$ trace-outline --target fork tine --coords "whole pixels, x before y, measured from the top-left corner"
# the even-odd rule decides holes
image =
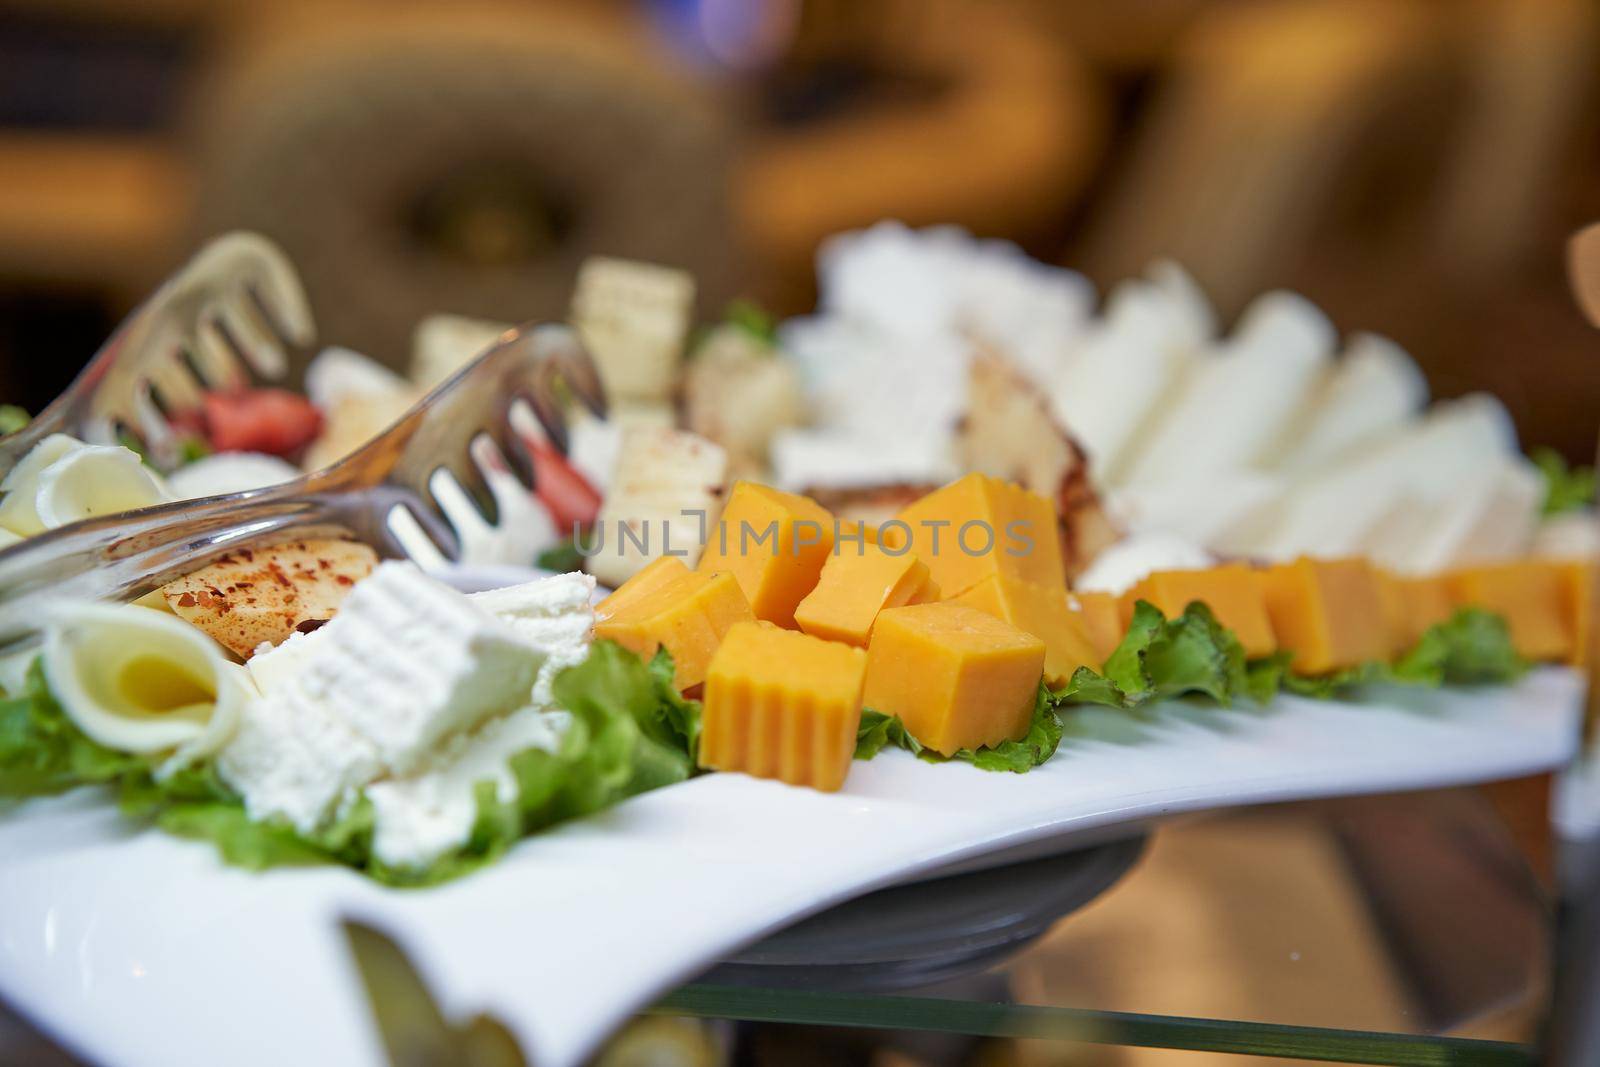
[[[470,444],[470,453],[493,497],[496,505],[495,533],[503,562],[521,564],[531,563],[539,550],[557,542],[558,533],[554,519],[530,489],[515,476],[504,453],[488,434],[479,434]]]
[[[264,379],[279,380],[287,373],[287,359],[284,349],[271,329],[261,322],[260,312],[249,304],[247,294],[242,291],[237,296],[245,299],[224,305],[220,311],[221,323],[236,348],[250,366]]]
[[[191,354],[210,389],[218,391],[229,391],[247,385],[248,377],[227,337],[215,317],[207,316],[195,331]]]
[[[464,547],[473,535],[480,535],[492,529],[489,517],[485,515],[479,504],[449,469],[440,467],[431,474],[428,484],[430,493],[445,519],[455,531]]]
[[[176,352],[156,361],[152,367],[147,380],[155,393],[157,401],[168,416],[176,412],[193,410],[201,406],[203,399],[201,388]]]
[[[450,565],[451,559],[440,547],[439,543],[428,533],[412,508],[404,504],[394,504],[385,516],[385,526],[395,545],[405,557],[409,558],[424,570],[438,570]]]
[[[157,467],[167,471],[174,463],[176,458],[175,437],[167,418],[152,399],[149,386],[146,382],[135,391],[133,404],[136,417],[138,435],[148,456]]]
[[[309,346],[315,339],[315,327],[306,293],[298,277],[285,256],[270,244],[261,256],[262,270],[247,283],[250,294],[262,317],[283,340],[296,347]]]

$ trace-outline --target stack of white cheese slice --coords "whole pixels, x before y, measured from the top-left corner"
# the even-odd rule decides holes
[[[962,472],[950,460],[949,433],[966,408],[966,367],[976,346],[1000,352],[1045,388],[1058,421],[1083,445],[1114,518],[1131,534],[1152,535],[1138,555],[1194,557],[1193,552],[1167,552],[1177,540],[1217,553],[1273,559],[1364,553],[1401,572],[1420,572],[1527,552],[1538,525],[1543,480],[1520,452],[1509,416],[1494,398],[1481,394],[1429,406],[1426,381],[1406,351],[1384,337],[1356,333],[1343,345],[1328,318],[1304,297],[1281,291],[1261,295],[1226,334],[1204,293],[1176,264],[1162,262],[1114,288],[1099,315],[1091,314],[1089,285],[1078,275],[1029,262],[1018,250],[944,229],[913,231],[889,224],[830,240],[818,258],[822,298],[817,315],[786,322],[779,336],[801,370],[816,415],[813,427],[780,436],[772,451],[776,479],[795,489],[944,481]]]

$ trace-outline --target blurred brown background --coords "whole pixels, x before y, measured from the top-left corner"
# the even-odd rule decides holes
[[[235,226],[259,229],[282,243],[304,273],[325,339],[400,364],[417,318],[438,310],[517,320],[562,314],[579,260],[598,251],[681,265],[697,273],[707,311],[734,295],[755,296],[782,312],[804,311],[813,295],[812,253],[823,235],[885,218],[960,224],[1087,273],[1104,289],[1160,253],[1180,258],[1230,314],[1265,286],[1294,286],[1325,307],[1342,328],[1386,332],[1414,352],[1440,396],[1486,387],[1506,399],[1527,444],[1552,444],[1576,459],[1591,455],[1600,393],[1600,339],[1583,325],[1564,288],[1560,250],[1568,232],[1600,215],[1600,10],[1586,0],[1146,0],[1142,3],[926,0],[666,0],[577,4],[385,2],[235,4],[217,0],[0,0],[0,398],[38,408],[60,389],[126,311],[206,236]]]

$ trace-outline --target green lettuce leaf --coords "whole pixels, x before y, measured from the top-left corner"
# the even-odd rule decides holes
[[[683,747],[692,767],[697,764],[702,722],[702,702],[684,698],[674,684],[675,664],[670,652],[662,647],[648,664],[654,684],[659,719]]]
[[[1242,648],[1233,633],[1219,624],[1206,604],[1192,602],[1179,617],[1168,620],[1156,606],[1142,600],[1137,601],[1128,631],[1098,673],[1081,666],[1065,686],[1051,694],[1057,704],[1093,703],[1117,707],[1129,707],[1197,692],[1227,706],[1240,694],[1254,696],[1268,685],[1263,676],[1251,677]]]
[[[962,749],[947,757],[925,747],[905,727],[900,718],[864,708],[857,734],[855,759],[870,760],[887,745],[902,748],[928,762],[944,762],[949,759],[966,761],[983,770],[1023,773],[1045,762],[1056,752],[1062,736],[1062,725],[1056,713],[1054,695],[1041,683],[1036,694],[1035,705],[1028,732],[1023,739],[975,749]]]
[[[11,404],[0,404],[0,435],[5,435],[17,432],[29,424],[31,417],[27,410],[19,406]]]
[[[1049,689],[1041,682],[1036,695],[1034,710],[1028,733],[1020,741],[1003,741],[1000,745],[982,747],[976,750],[964,749],[958,751],[952,758],[969,761],[982,770],[1024,773],[1042,764],[1055,754],[1061,740],[1063,729],[1055,710],[1055,701]]]
[[[1535,451],[1531,457],[1545,479],[1545,495],[1542,509],[1544,515],[1550,516],[1586,507],[1595,502],[1597,483],[1595,468],[1584,466],[1569,466],[1565,458],[1551,448],[1542,448]]]
[[[1272,657],[1279,672],[1279,683],[1286,692],[1319,699],[1332,699],[1362,686],[1377,684],[1420,686],[1505,684],[1514,681],[1526,671],[1528,665],[1516,652],[1505,620],[1496,614],[1472,607],[1457,611],[1451,618],[1430,628],[1412,649],[1393,663],[1371,662],[1323,675],[1303,676],[1287,672],[1287,656]],[[1265,663],[1253,664],[1251,670],[1264,669]]]
[[[1128,706],[1127,696],[1114,682],[1087,666],[1080,666],[1061,689],[1054,691],[1053,696],[1057,704],[1096,704],[1119,708]]]
[[[0,794],[12,797],[53,794],[81,785],[115,783],[125,775],[149,773],[149,763],[145,758],[109,749],[88,738],[64,713],[50,691],[40,658],[36,658],[29,667],[22,692],[0,701]]]
[[[624,759],[622,751],[613,752],[612,764],[629,766],[629,776],[622,787],[622,795],[631,795],[686,779],[695,768],[689,751],[698,736],[698,705],[680,699],[670,685],[670,656],[665,662],[665,681],[660,666],[650,667],[631,652],[609,640],[596,642],[583,663],[562,672],[555,680],[553,691],[558,703],[574,713],[593,734],[590,743],[619,748],[625,743],[616,711],[634,728],[627,742],[632,759]],[[528,754],[549,757],[546,753]]]
[[[863,708],[857,734],[855,759],[870,760],[886,746],[898,747],[919,755],[924,749],[908,732],[898,717],[885,714],[869,708]]]

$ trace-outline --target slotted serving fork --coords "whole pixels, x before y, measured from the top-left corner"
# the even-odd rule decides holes
[[[502,545],[525,525],[550,521],[530,496],[533,461],[524,440],[538,425],[561,452],[567,448],[567,417],[578,403],[604,418],[606,403],[597,370],[573,331],[564,325],[528,325],[505,332],[494,345],[420,401],[385,432],[333,466],[277,486],[81,521],[0,551],[0,649],[32,638],[52,604],[69,599],[124,600],[138,597],[229,552],[294,538],[346,533],[374,546],[381,555],[412,557],[425,567],[464,557],[478,536]]]
[[[65,392],[19,432],[0,438],[0,477],[9,471],[39,441],[52,433],[66,433],[94,444],[111,444],[130,434],[142,447],[149,462],[167,471],[178,463],[180,441],[169,420],[200,407],[205,390],[227,390],[248,383],[247,369],[266,381],[283,378],[287,368],[285,345],[303,347],[312,344],[316,333],[305,291],[290,261],[271,241],[254,233],[234,231],[210,242],[123,321]]]

